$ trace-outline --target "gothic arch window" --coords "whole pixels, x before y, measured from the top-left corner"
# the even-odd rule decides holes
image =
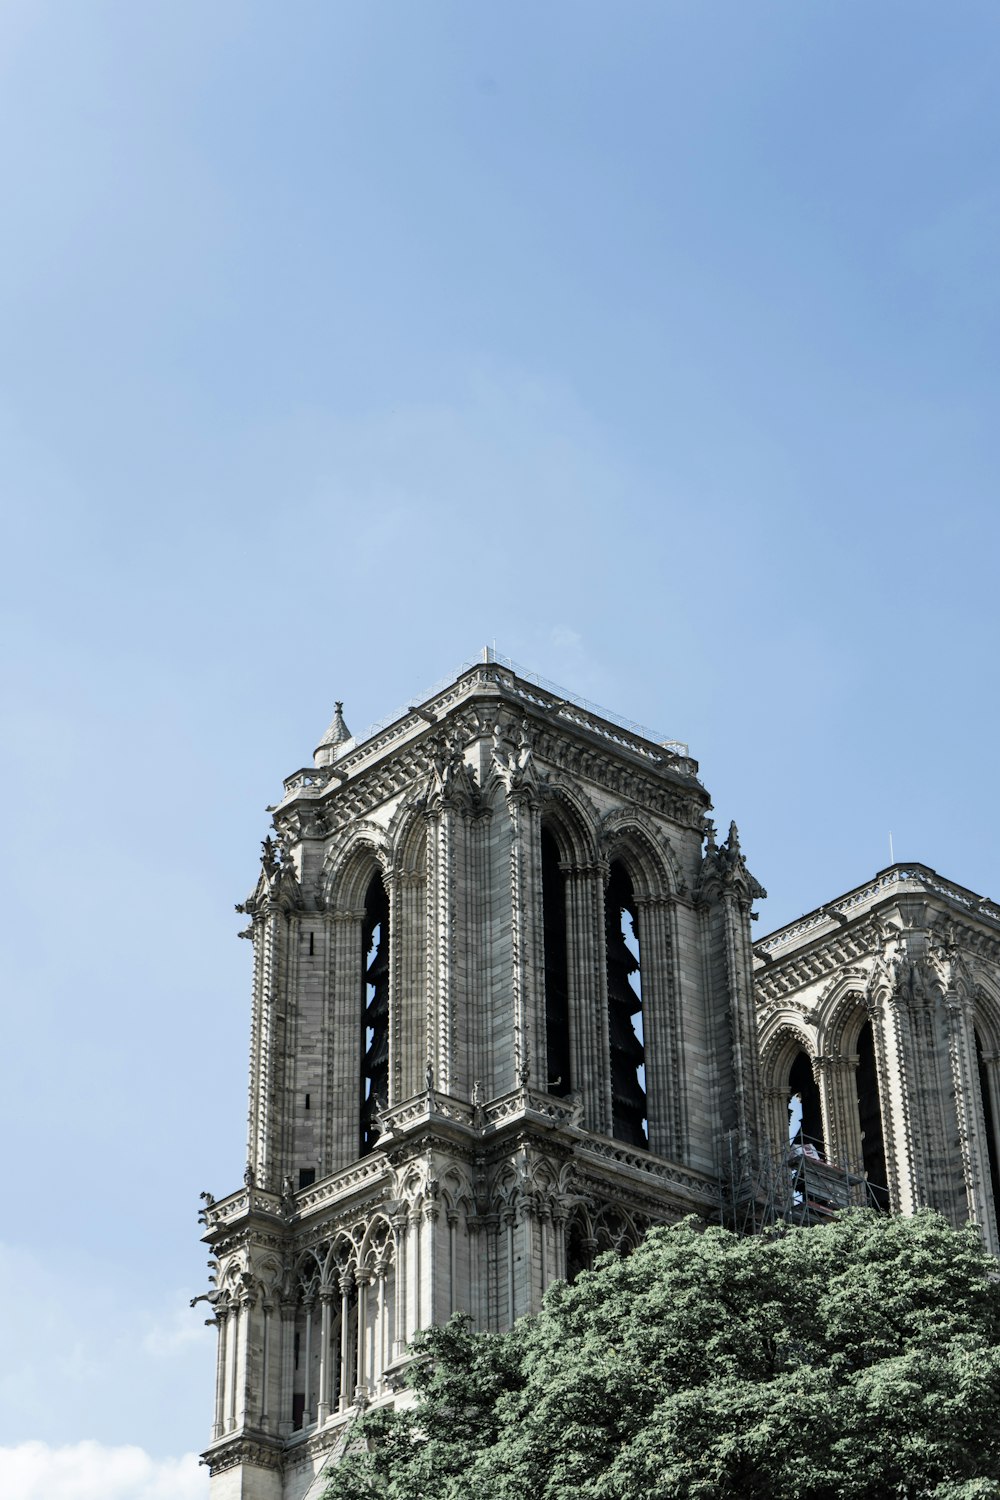
[[[551,832],[543,827],[541,834],[541,855],[544,957],[547,1091],[560,1096],[568,1095],[572,1087],[566,911],[566,880],[560,865],[559,848]]]
[[[641,941],[635,896],[632,880],[624,864],[616,860],[611,865],[605,901],[608,1006],[612,1108],[612,1132],[614,1137],[640,1147],[648,1146],[641,980]]]
[[[883,1125],[872,1023],[866,1020],[859,1033],[857,1043],[858,1064],[857,1072],[858,1113],[862,1147],[862,1166],[868,1180],[868,1187],[874,1205],[884,1212],[889,1210],[888,1179]]]
[[[359,1155],[364,1156],[376,1148],[378,1137],[377,1112],[388,1103],[389,1051],[389,902],[381,874],[377,871],[370,880],[365,897],[362,927],[362,1046],[360,1128]]]
[[[572,1284],[583,1271],[591,1269],[593,1262],[596,1243],[592,1235],[591,1228],[582,1211],[576,1211],[569,1220],[566,1231],[566,1281]]]
[[[815,1148],[821,1157],[825,1155],[821,1101],[819,1089],[814,1078],[811,1059],[805,1050],[800,1049],[793,1059],[788,1075],[789,1101],[789,1144]]]
[[[981,1097],[995,1218],[1000,1218],[1000,1162],[998,1156],[996,1127],[997,1123],[993,1103],[989,1070],[979,1029],[975,1028],[974,1032]]]

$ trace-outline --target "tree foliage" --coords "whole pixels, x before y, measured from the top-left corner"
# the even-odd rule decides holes
[[[605,1256],[594,1271],[550,1288],[539,1316],[522,1319],[509,1334],[473,1334],[463,1318],[418,1336],[410,1378],[416,1400],[406,1411],[376,1410],[363,1418],[327,1492],[327,1500],[738,1500],[918,1500],[1000,1500],[1000,1283],[973,1227],[958,1232],[930,1212],[905,1220],[856,1211],[822,1227],[746,1239],[692,1222],[653,1232],[627,1260]]]

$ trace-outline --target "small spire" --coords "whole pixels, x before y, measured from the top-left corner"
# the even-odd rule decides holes
[[[314,761],[317,766],[332,764],[334,748],[350,739],[351,735],[343,716],[343,702],[338,700],[335,704],[334,716],[314,754]]]
[[[351,737],[343,717],[343,701],[336,701],[334,718],[321,741],[321,745],[333,745],[341,743]]]

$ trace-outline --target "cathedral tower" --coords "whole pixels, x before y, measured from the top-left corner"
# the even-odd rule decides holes
[[[1000,906],[918,864],[895,864],[864,884],[766,937],[756,945],[756,986],[766,1118],[762,1133],[782,1150],[787,1146],[789,1093],[802,1098],[802,1132],[819,1155],[854,1169],[867,1181],[872,1199],[885,1209],[908,1214],[932,1206],[958,1227],[970,1220],[980,1225],[987,1248],[1000,1255],[997,1213],[1000,1191]]]
[[[707,816],[711,804],[684,745],[657,742],[521,675],[489,652],[439,692],[361,742],[349,736],[340,706],[309,767],[286,778],[255,889],[244,905],[254,949],[248,1164],[243,1188],[203,1210],[217,1273],[210,1300],[219,1338],[211,1464],[213,1500],[299,1500],[322,1489],[321,1473],[361,1405],[394,1399],[414,1331],[464,1311],[480,1329],[502,1329],[537,1306],[548,1283],[574,1274],[604,1248],[628,1248],[653,1223],[718,1212],[721,1139],[753,1145],[759,1090],[749,928],[752,901],[763,893],[746,870],[735,827],[720,847]]]

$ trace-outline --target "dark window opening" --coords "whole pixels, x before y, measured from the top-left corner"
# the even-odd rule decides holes
[[[995,1220],[1000,1220],[1000,1164],[998,1160],[996,1134],[996,1125],[990,1088],[989,1072],[985,1064],[982,1043],[977,1030],[975,1036],[978,1070],[991,1184],[992,1188]]]
[[[388,898],[380,875],[376,872],[368,886],[362,928],[362,990],[363,1058],[361,1074],[360,1155],[368,1154],[376,1148],[379,1134],[377,1114],[388,1103],[389,1039],[389,914]]]
[[[565,885],[565,877],[560,865],[558,848],[552,834],[542,830],[541,841],[547,1076],[545,1085],[549,1093],[565,1097],[571,1090],[571,1075]]]
[[[305,1396],[304,1392],[293,1392],[292,1405],[292,1426],[294,1430],[299,1430],[303,1427],[304,1417]]]
[[[566,1245],[566,1278],[569,1283],[573,1283],[582,1272],[591,1268],[593,1257],[592,1247],[585,1235],[583,1227],[577,1219],[570,1222]]]
[[[312,956],[314,955],[314,933],[310,931],[309,938],[309,955]]]
[[[310,1109],[310,1093],[306,1091],[305,1096],[305,1109],[308,1110]]]
[[[811,1060],[805,1051],[800,1050],[793,1061],[789,1074],[789,1144],[813,1147],[821,1157],[825,1152],[820,1092],[814,1077]]]
[[[315,1182],[316,1176],[316,1169],[312,1167],[304,1167],[299,1169],[298,1180],[298,1188],[302,1189],[311,1185]]]
[[[889,1198],[883,1126],[879,1094],[873,1032],[871,1022],[866,1022],[860,1032],[857,1045],[859,1058],[857,1076],[859,1122],[862,1136],[862,1163],[873,1205],[884,1212],[889,1212]]]
[[[607,964],[613,1136],[636,1146],[646,1147],[648,1143],[646,1112],[645,1069],[641,988],[640,937],[633,886],[627,871],[621,863],[613,862],[605,899]]]

